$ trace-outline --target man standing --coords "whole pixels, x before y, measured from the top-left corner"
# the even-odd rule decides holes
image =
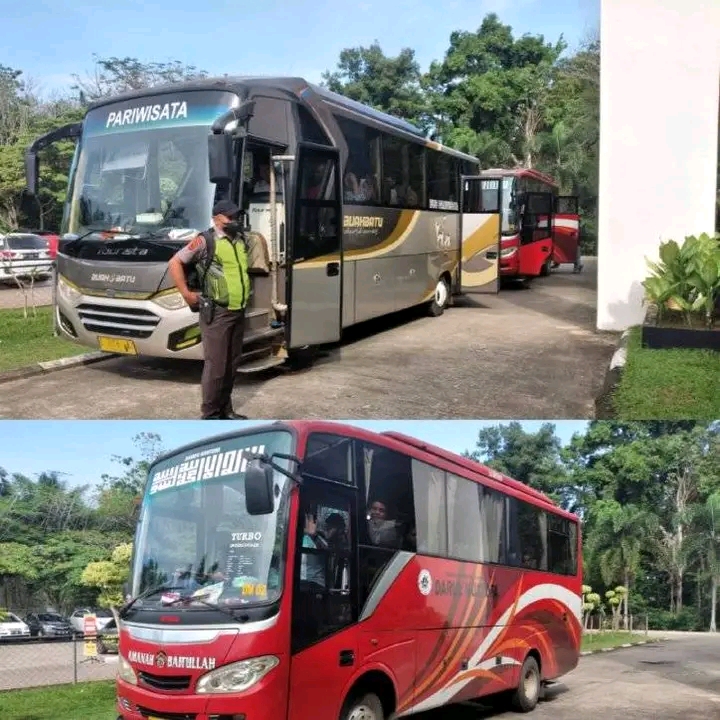
[[[202,376],[202,419],[247,419],[232,410],[232,392],[237,369],[241,361],[246,308],[251,290],[246,250],[241,231],[242,226],[238,220],[239,208],[230,200],[221,200],[213,207],[213,227],[197,236],[169,260],[169,272],[173,281],[187,303],[193,309],[198,308],[200,313],[200,326],[204,351],[204,364]],[[199,293],[188,289],[184,266],[195,265],[202,289]]]

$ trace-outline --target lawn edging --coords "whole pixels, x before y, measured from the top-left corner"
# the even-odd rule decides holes
[[[613,396],[619,385],[627,360],[627,350],[631,332],[629,328],[621,333],[616,349],[612,356],[603,384],[602,390],[595,400],[595,419],[602,420],[613,420],[616,415],[613,403]]]
[[[0,372],[0,384],[45,374],[73,367],[92,364],[118,356],[116,354],[99,351],[95,351],[78,355],[66,357],[55,360],[34,363],[28,366]]]
[[[616,651],[621,649],[655,643],[660,641],[664,638],[648,638],[647,640],[630,642],[628,643],[623,643],[610,647],[601,648],[590,650],[581,651],[580,655],[585,656]]]

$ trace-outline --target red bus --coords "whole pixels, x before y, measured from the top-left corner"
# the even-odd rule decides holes
[[[489,169],[482,172],[484,190],[494,192],[500,184],[501,221],[500,278],[528,281],[535,277],[548,275],[550,270],[566,263],[573,264],[575,273],[582,270],[580,250],[580,222],[577,196],[562,196],[558,194],[558,185],[551,177],[536,170],[519,168],[515,169]]]
[[[577,667],[581,637],[581,544],[578,518],[554,505],[545,495],[471,460],[395,432],[377,433],[330,422],[295,421],[263,425],[194,443],[162,457],[151,466],[135,537],[129,600],[119,612],[118,719],[257,720],[383,720],[505,691],[517,709],[528,712],[536,705],[544,684]]]

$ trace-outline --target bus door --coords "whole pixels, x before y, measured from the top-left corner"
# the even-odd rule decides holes
[[[295,166],[294,203],[290,233],[288,235],[289,271],[287,275],[288,319],[289,328],[288,345],[290,349],[336,342],[340,340],[342,324],[342,281],[343,267],[342,216],[339,155],[337,149],[308,143],[299,143]]]
[[[526,192],[520,199],[521,210],[520,217],[520,241],[519,274],[526,277],[536,277],[541,275],[543,268],[548,266],[551,258],[553,245],[552,232],[552,221],[553,197],[551,193],[533,192]]]
[[[292,604],[291,643],[291,673],[288,716],[290,720],[304,720],[309,717],[336,718],[339,713],[338,705],[359,665],[358,634],[355,627],[357,620],[357,590],[355,553],[357,525],[356,518],[357,490],[318,479],[308,473],[334,477],[333,470],[326,465],[333,457],[321,458],[325,454],[321,451],[313,469],[313,459],[303,463],[297,530]],[[331,449],[330,454],[337,457],[343,453],[338,453]],[[345,440],[344,449],[349,450],[349,443]]]
[[[499,262],[501,235],[501,205],[502,177],[461,176],[461,233],[460,278],[461,291],[466,293],[495,294],[499,289]]]
[[[580,231],[579,200],[577,196],[557,196],[555,200],[555,204],[553,220],[553,263],[558,264],[570,263],[579,265],[580,244]]]

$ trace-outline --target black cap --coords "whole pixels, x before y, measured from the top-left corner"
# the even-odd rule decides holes
[[[214,206],[212,212],[213,216],[224,215],[230,218],[236,217],[240,211],[236,204],[229,200],[219,200]]]

